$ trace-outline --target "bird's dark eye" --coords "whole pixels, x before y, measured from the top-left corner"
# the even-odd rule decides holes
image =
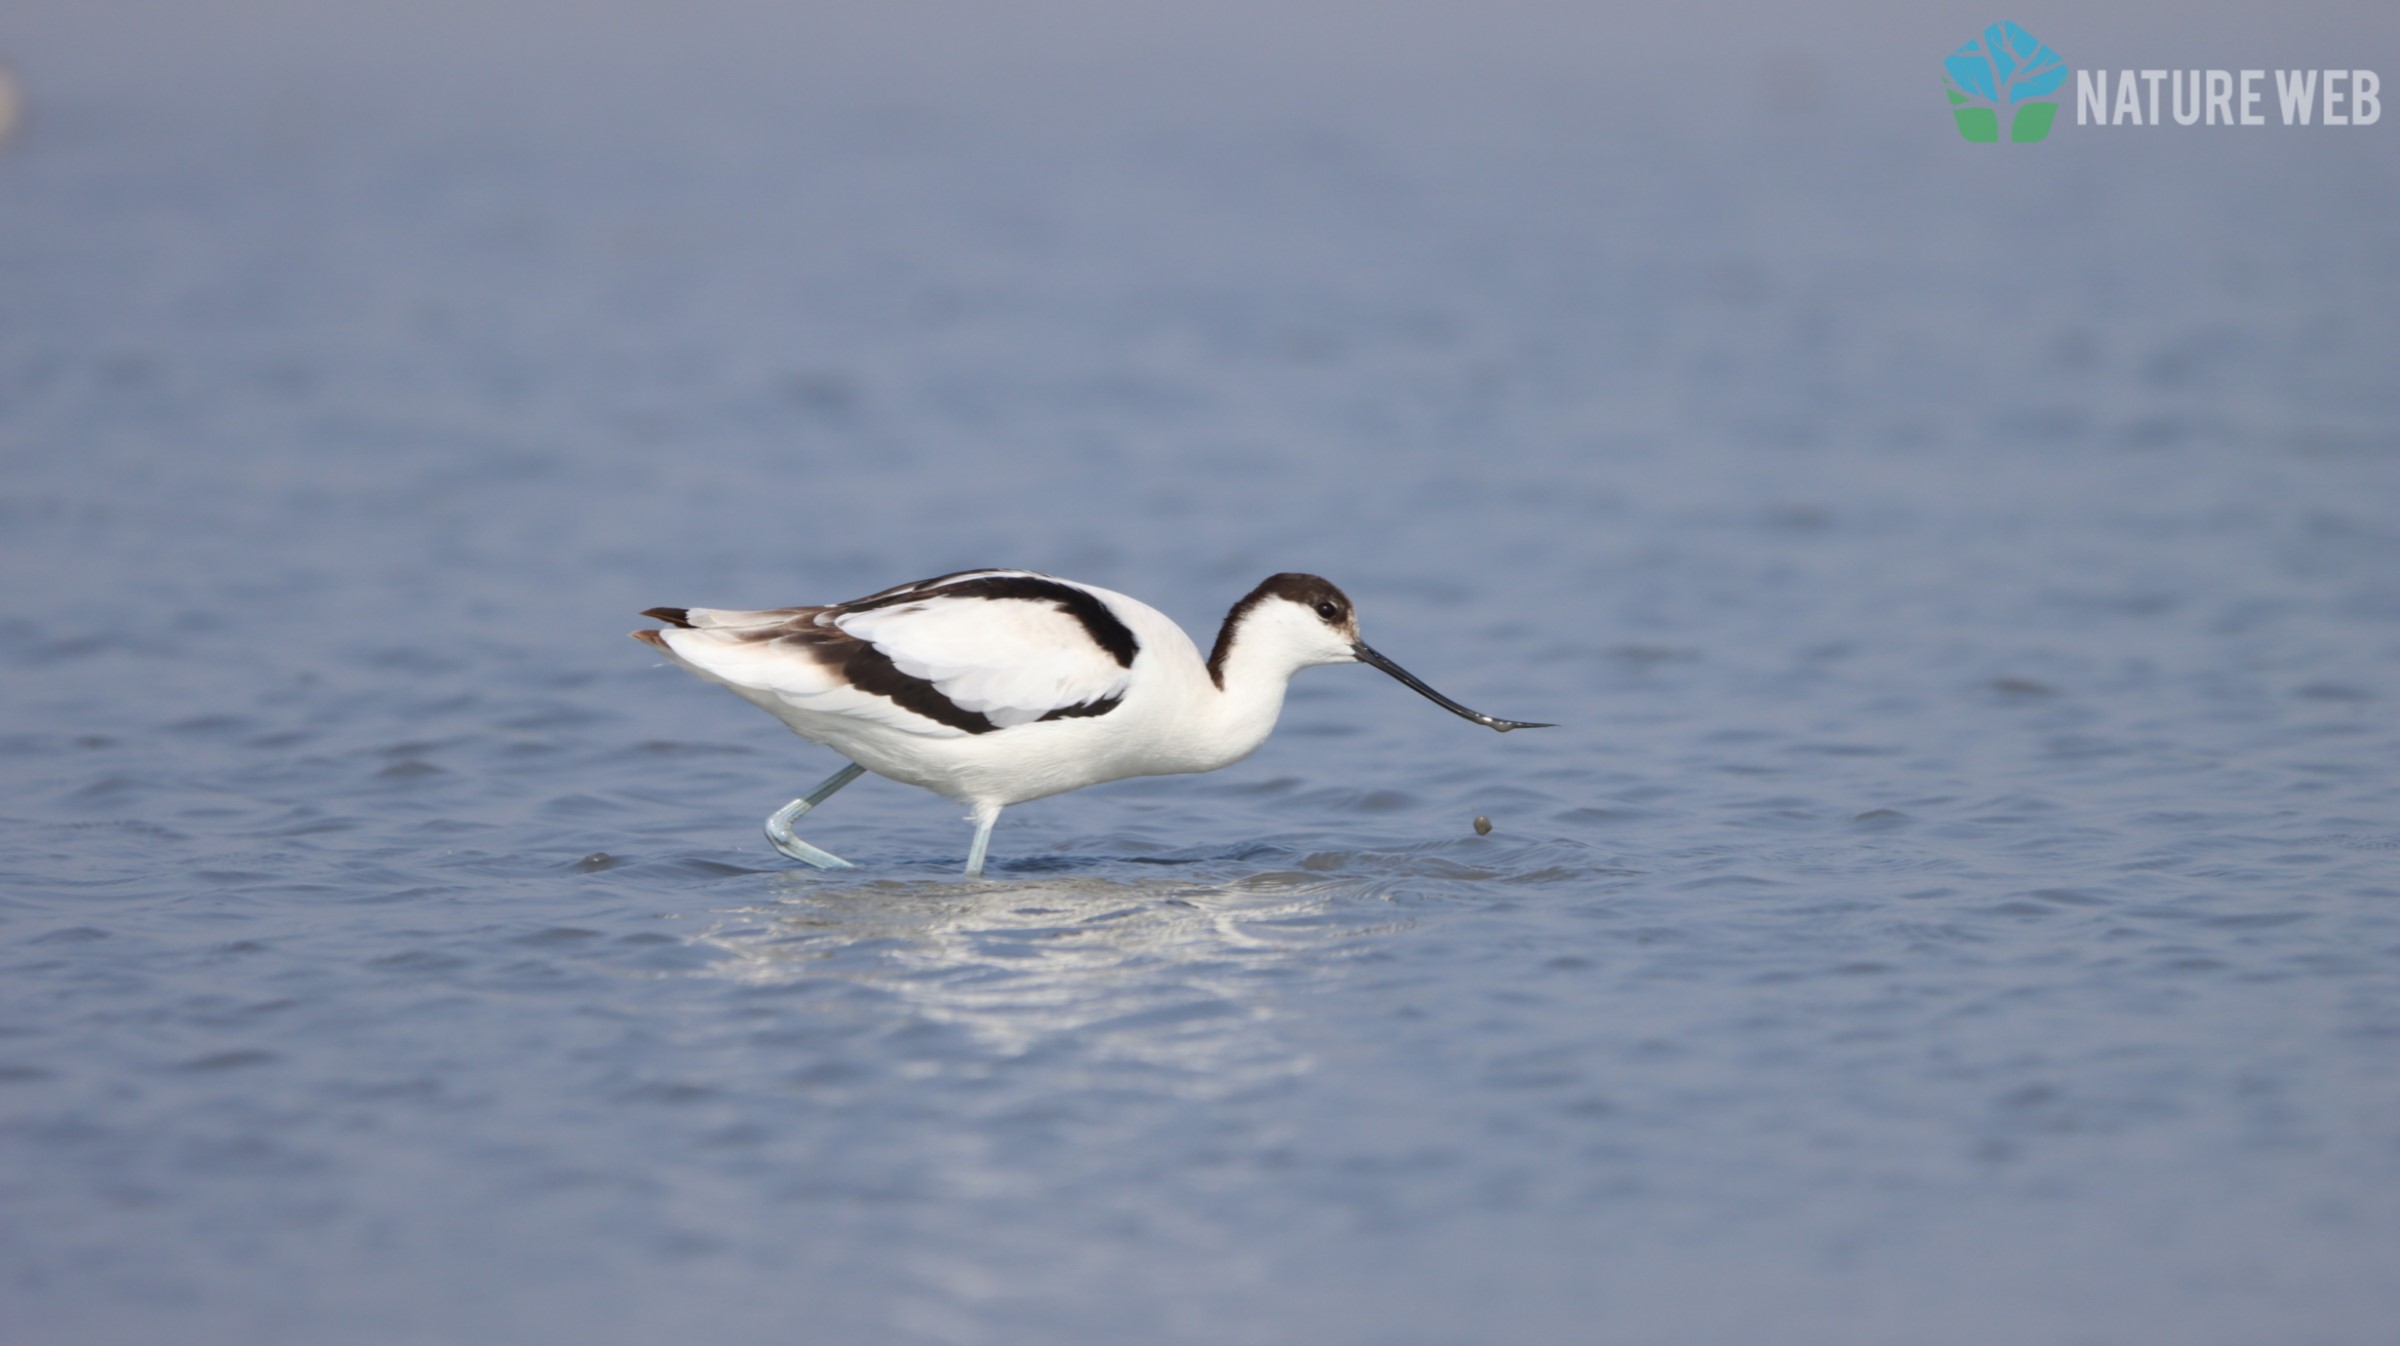
[[[1330,601],[1319,602],[1315,610],[1320,617],[1328,621],[1336,620],[1339,616],[1339,608]]]

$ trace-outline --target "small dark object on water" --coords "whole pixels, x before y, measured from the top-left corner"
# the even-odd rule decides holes
[[[619,862],[617,858],[605,852],[595,852],[581,859],[574,867],[582,872],[589,873],[602,872],[615,867]]]
[[[1480,836],[1488,836],[1492,830],[1492,824],[1488,816],[1478,815],[1473,822],[1474,831]]]

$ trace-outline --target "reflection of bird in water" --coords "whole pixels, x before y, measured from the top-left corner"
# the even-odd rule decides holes
[[[1267,970],[1301,964],[1322,970],[1321,954],[1382,943],[1414,924],[1378,876],[1255,868],[1224,882],[1063,874],[1012,877],[1007,902],[984,901],[972,886],[893,878],[824,890],[790,871],[742,895],[772,900],[721,912],[697,940],[719,954],[703,975],[757,987],[808,985],[827,998],[810,1002],[873,1004],[876,1023],[943,1028],[896,1060],[880,1034],[826,1040],[823,1048],[864,1075],[934,1062],[1047,1060],[1044,1071],[1095,1069],[1126,1088],[1159,1088],[1187,1100],[1230,1098],[1307,1071],[1309,1046],[1278,1027],[1288,983]]]
[[[1310,574],[1272,575],[1232,607],[1206,659],[1179,626],[1146,604],[1104,589],[1022,570],[973,570],[904,585],[846,603],[759,611],[657,608],[645,612],[669,627],[634,633],[701,677],[724,684],[807,738],[841,752],[852,764],[768,818],[767,835],[784,855],[826,868],[848,863],[792,836],[792,822],[867,770],[967,803],[977,827],[965,872],[980,876],[995,818],[1009,805],[1126,777],[1212,771],[1249,756],[1274,728],[1289,680],[1301,667],[1360,661],[1381,669],[1450,711],[1498,731],[1547,726],[1488,717],[1446,698],[1360,641],[1352,603],[1334,584]]]

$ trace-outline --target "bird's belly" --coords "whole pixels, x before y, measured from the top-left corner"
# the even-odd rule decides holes
[[[1190,751],[1168,725],[1156,724],[1129,704],[1103,715],[1036,722],[978,734],[935,736],[842,716],[829,716],[759,700],[799,736],[824,744],[877,774],[970,804],[1016,804],[1118,779],[1211,770],[1234,758]]]

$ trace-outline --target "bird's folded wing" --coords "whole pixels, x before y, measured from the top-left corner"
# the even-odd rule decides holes
[[[901,674],[925,681],[960,710],[980,714],[1002,729],[1069,711],[1113,702],[1125,694],[1131,670],[1095,641],[1083,622],[1050,599],[934,597],[925,600],[833,615],[832,622],[841,632],[875,646]]]

